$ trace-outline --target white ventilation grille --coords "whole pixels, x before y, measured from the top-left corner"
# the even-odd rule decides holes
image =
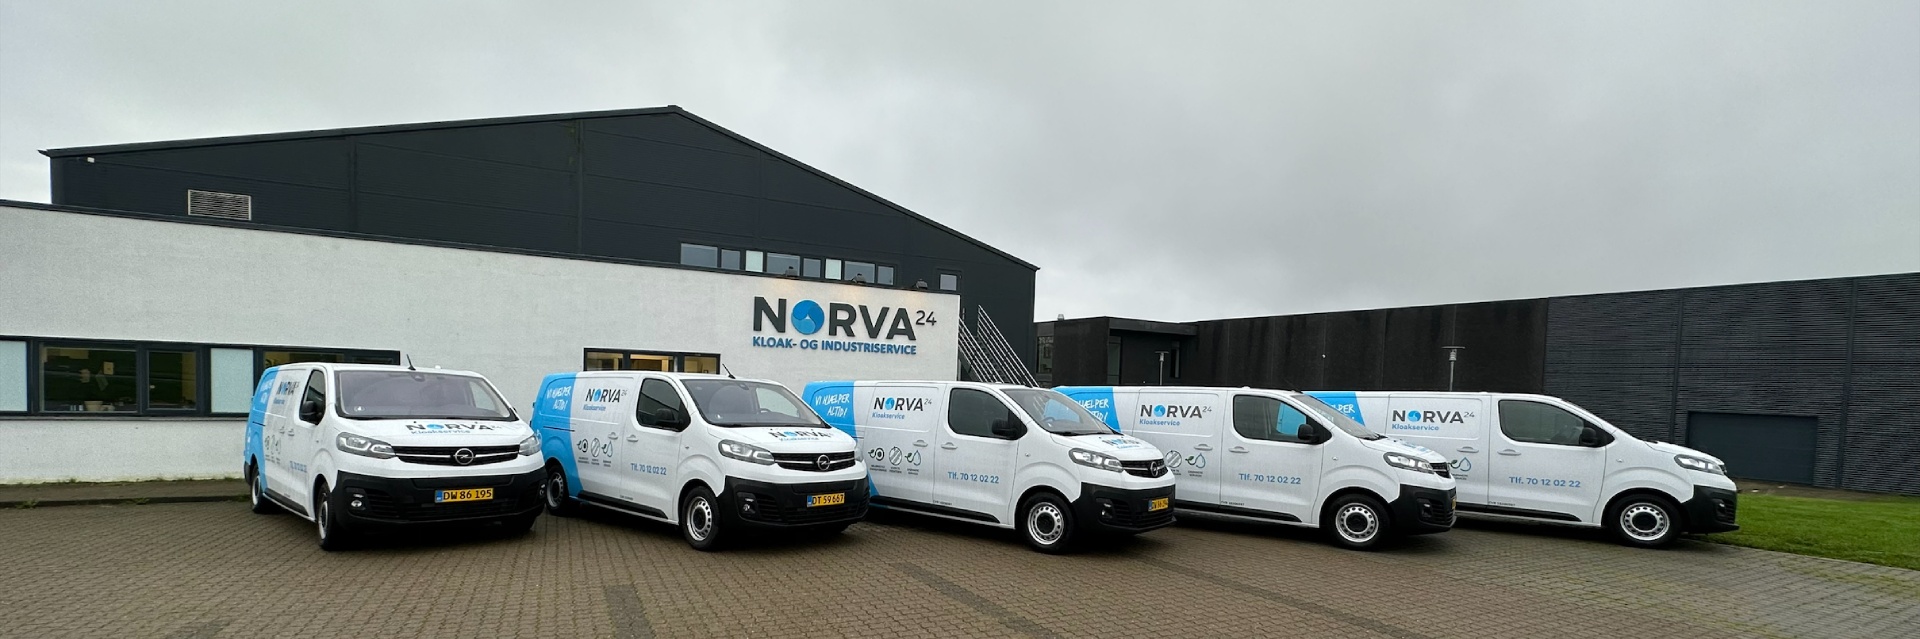
[[[188,190],[188,215],[193,216],[211,217],[236,220],[251,220],[251,196],[245,195],[195,190]]]

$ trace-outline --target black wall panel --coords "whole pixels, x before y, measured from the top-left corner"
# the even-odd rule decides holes
[[[1920,494],[1920,438],[1916,438],[1916,415],[1920,415],[1920,274],[1855,279],[1855,326],[1852,344],[1852,373],[1847,391],[1846,430],[1842,433],[1841,452],[1843,459],[1842,488]]]
[[[1672,441],[1678,439],[1674,399],[1681,291],[1658,291],[1607,295],[1553,298],[1548,303],[1548,338],[1545,359],[1545,393],[1568,399],[1640,438]]]
[[[1453,332],[1452,345],[1463,346],[1456,364],[1454,389],[1460,391],[1478,391],[1538,393],[1544,390],[1547,313],[1547,299],[1535,299],[1451,305]]]

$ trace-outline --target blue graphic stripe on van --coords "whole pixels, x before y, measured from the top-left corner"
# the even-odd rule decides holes
[[[1364,418],[1357,399],[1357,394],[1353,392],[1314,391],[1305,393],[1320,400],[1358,422],[1365,424]]]
[[[571,413],[576,375],[572,373],[557,373],[546,376],[543,380],[533,413],[532,428],[540,435],[542,452],[545,457],[559,462],[566,477],[570,495],[577,497],[582,489],[573,451]]]
[[[258,480],[263,489],[267,486],[265,468],[266,462],[264,452],[264,422],[272,393],[278,373],[278,367],[272,367],[263,372],[254,395],[245,434],[245,457],[242,468],[250,460],[256,460],[259,465],[256,470],[259,476]]]
[[[1113,387],[1099,386],[1097,387],[1058,387],[1054,389],[1074,400],[1095,417],[1104,421],[1109,428],[1116,432],[1122,432],[1118,418],[1118,412],[1114,397]]]
[[[857,425],[853,413],[854,381],[819,381],[806,384],[802,392],[802,398],[822,420],[856,440],[856,450],[859,446],[858,441]],[[878,494],[870,470],[867,482],[869,489],[869,501]]]

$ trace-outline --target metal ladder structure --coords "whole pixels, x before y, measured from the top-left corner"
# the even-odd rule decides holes
[[[976,306],[976,329],[970,329],[962,316],[959,328],[960,353],[977,381],[1032,386],[1038,386],[1036,379],[991,319],[983,307]]]

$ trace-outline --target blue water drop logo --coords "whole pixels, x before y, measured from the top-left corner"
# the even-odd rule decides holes
[[[883,402],[883,410],[893,410],[895,407],[895,398],[886,398]]]
[[[1156,405],[1154,408],[1154,413],[1156,417],[1164,417],[1166,414],[1166,407],[1163,405]]]
[[[1416,422],[1421,421],[1421,417],[1419,411],[1409,411],[1407,414],[1408,421],[1412,422]]]
[[[824,312],[819,304],[811,300],[803,300],[794,306],[792,326],[802,334],[813,334],[820,330],[824,322]]]

